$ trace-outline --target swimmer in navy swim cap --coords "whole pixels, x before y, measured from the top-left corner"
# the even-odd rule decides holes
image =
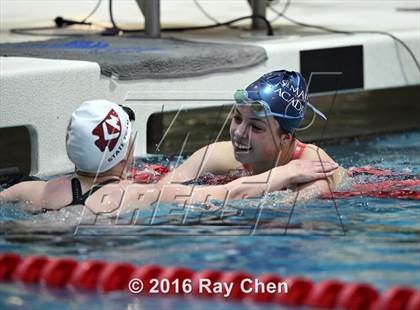
[[[283,175],[291,176],[284,188],[308,188],[312,197],[328,191],[330,187],[328,182],[333,185],[338,182],[342,173],[332,159],[320,148],[311,144],[305,144],[296,139],[294,133],[299,127],[307,111],[312,109],[314,117],[318,116],[322,121],[326,120],[325,115],[313,106],[308,100],[306,81],[300,73],[293,71],[280,70],[265,74],[244,89],[238,90],[234,93],[235,104],[230,127],[230,133],[231,141],[217,142],[202,148],[196,152],[170,175],[165,178],[178,182],[182,182],[210,172],[214,174],[228,174],[240,170],[244,171],[249,175],[255,175],[270,171],[282,170]],[[297,182],[292,176],[300,173],[317,175],[318,179],[302,179]]]
[[[223,185],[196,187],[192,187],[178,184],[168,184],[167,180],[154,184],[136,184],[126,178],[127,167],[131,163],[133,156],[133,147],[132,128],[131,123],[134,119],[134,114],[130,109],[122,107],[115,103],[104,100],[92,100],[84,103],[73,113],[67,129],[66,138],[66,148],[68,156],[75,166],[75,171],[73,175],[54,178],[47,181],[32,181],[22,182],[0,192],[0,201],[22,201],[33,210],[38,211],[58,210],[63,208],[78,205],[85,206],[94,213],[130,212],[130,209],[148,208],[151,204],[172,202],[189,203],[203,203],[208,201],[209,197],[221,200],[227,199],[231,200],[240,199],[245,196],[253,197],[260,196],[262,192],[274,191],[286,187],[290,182],[301,183],[316,180],[326,175],[321,176],[319,167],[313,168],[312,166],[302,170],[291,169],[297,165],[286,165],[273,170],[269,175],[274,177],[272,182],[250,187],[246,184],[258,182],[261,178],[267,179],[269,173],[244,177]],[[325,168],[327,176],[332,174],[335,167],[332,163],[325,162]],[[185,197],[183,201],[179,201],[179,197]]]

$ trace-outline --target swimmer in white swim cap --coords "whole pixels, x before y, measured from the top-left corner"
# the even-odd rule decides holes
[[[131,122],[135,120],[135,115],[131,109],[106,100],[91,100],[83,103],[72,113],[66,133],[66,148],[68,156],[75,166],[74,176],[70,178],[65,176],[52,179],[47,182],[39,181],[22,182],[1,193],[8,200],[21,200],[28,201],[35,206],[41,206],[46,210],[57,209],[72,205],[84,205],[88,198],[104,186],[111,183],[117,183],[127,178],[127,169],[133,158],[133,142],[131,138],[132,130]]]
[[[129,148],[131,133],[131,124],[130,117],[122,107],[112,102],[105,100],[95,100],[85,102],[75,111],[72,114],[67,131],[66,142],[66,148],[69,159],[76,165],[76,173],[81,174],[92,174],[96,176],[103,174],[127,159],[126,157]]]

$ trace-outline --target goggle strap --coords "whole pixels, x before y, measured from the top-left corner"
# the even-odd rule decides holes
[[[308,101],[306,102],[309,107],[317,114],[322,118],[325,120],[327,120],[327,117],[320,111],[316,108]]]
[[[235,94],[235,100],[238,104],[245,103],[249,100],[249,101],[253,101],[248,97],[248,92],[245,90],[237,90]],[[306,101],[306,104],[317,114],[322,118],[327,121],[327,117],[319,110],[308,101]],[[294,119],[303,118],[300,116],[289,116],[284,114],[276,113],[270,111],[273,116],[281,117],[283,118],[290,119]],[[237,97],[240,93],[241,97],[242,98]],[[269,108],[268,104],[267,105]]]
[[[283,114],[278,113],[270,112],[267,116],[273,115],[274,116],[286,119],[294,120],[297,119],[302,119],[302,116],[298,115],[300,116],[290,116]]]

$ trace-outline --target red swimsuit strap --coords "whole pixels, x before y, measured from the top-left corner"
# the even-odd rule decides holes
[[[251,164],[244,163],[243,165],[243,169],[248,172],[252,172],[252,168]]]
[[[300,158],[302,155],[306,146],[306,144],[299,141],[297,141],[295,150],[292,156],[291,160],[295,160]]]

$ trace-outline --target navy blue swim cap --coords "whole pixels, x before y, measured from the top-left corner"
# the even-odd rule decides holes
[[[307,106],[311,107],[315,113],[326,119],[325,115],[308,102],[307,95],[307,84],[304,78],[300,73],[293,71],[280,70],[265,74],[246,88],[246,90],[238,90],[235,94],[235,100],[239,103],[248,103],[257,102],[263,105],[265,116],[272,115],[279,123],[282,130],[291,133],[299,126],[304,117]]]

